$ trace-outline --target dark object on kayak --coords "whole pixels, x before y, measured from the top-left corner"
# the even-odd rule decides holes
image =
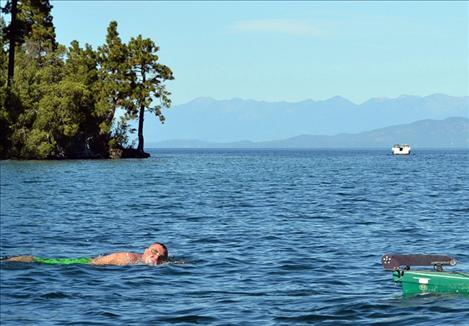
[[[401,255],[389,254],[383,256],[381,259],[384,269],[393,272],[393,280],[401,285],[403,290],[404,294],[431,293],[460,293],[469,294],[469,273],[457,272],[443,272],[443,266],[454,266],[458,262],[454,258],[443,255]],[[433,270],[427,271],[414,271],[409,269],[413,266],[433,266]]]
[[[384,255],[381,260],[385,270],[392,270],[392,271],[400,269],[402,267],[408,269],[412,266],[433,266],[435,270],[442,271],[442,267],[445,265],[449,265],[454,266],[458,262],[453,258],[448,256],[442,255],[395,255],[392,254],[388,255]]]

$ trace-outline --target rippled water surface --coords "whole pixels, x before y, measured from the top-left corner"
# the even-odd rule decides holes
[[[317,150],[313,151],[233,150],[166,150],[152,152],[152,158],[145,160],[124,160],[37,162],[1,161],[1,256],[25,254],[47,257],[71,257],[92,256],[117,251],[140,251],[155,240],[168,245],[172,262],[161,266],[99,267],[84,265],[63,266],[1,262],[1,325],[42,324],[46,325],[91,324],[107,325],[180,323],[264,325],[301,324],[336,325],[378,324],[383,325],[469,325],[469,297],[454,295],[404,297],[399,287],[393,284],[390,274],[382,270],[379,259],[385,252],[453,254],[460,262],[455,269],[469,271],[469,151],[416,151],[412,156],[394,157],[387,151],[349,151]]]

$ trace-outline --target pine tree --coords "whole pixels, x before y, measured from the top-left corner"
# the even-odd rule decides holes
[[[54,158],[56,150],[46,154],[44,148],[50,148],[44,145],[46,143],[53,144],[55,135],[49,133],[54,127],[54,120],[46,124],[36,122],[43,119],[42,115],[48,116],[43,100],[48,97],[58,95],[57,85],[64,79],[64,65],[66,50],[65,46],[59,46],[55,51],[48,53],[44,60],[45,64],[40,66],[38,61],[29,59],[28,55],[24,52],[19,52],[16,57],[17,65],[17,72],[15,75],[15,82],[12,90],[17,99],[15,115],[12,121],[12,126],[13,132],[11,136],[12,147],[11,150],[13,156],[28,158]],[[35,147],[42,148],[41,153],[35,151]],[[52,112],[55,108],[51,106],[49,108]]]
[[[100,128],[100,132],[103,146],[117,147],[122,144],[110,138],[116,111],[120,107],[122,107],[127,100],[130,92],[130,84],[126,75],[128,72],[128,53],[127,46],[121,40],[117,28],[117,22],[113,21],[109,25],[107,32],[106,41],[104,45],[98,48],[99,81],[97,85],[96,93],[98,96],[96,107],[96,114],[101,117]],[[121,122],[125,125],[125,119]]]
[[[5,28],[5,34],[9,44],[8,72],[5,105],[6,114],[8,127],[6,133],[8,140],[7,144],[8,148],[3,151],[3,156],[21,156],[25,145],[32,132],[33,125],[37,115],[39,102],[47,88],[42,86],[50,83],[51,79],[45,78],[41,68],[46,65],[46,58],[55,58],[54,50],[56,49],[55,34],[50,13],[52,7],[48,0],[10,0],[2,10],[5,14],[11,13],[10,25]],[[47,65],[54,64],[58,61],[51,60]],[[52,76],[52,81],[57,80],[57,76]]]
[[[2,12],[11,15],[11,19],[9,27],[5,27],[2,29],[6,32],[4,34],[9,41],[9,50],[8,69],[7,100],[7,105],[9,105],[9,98],[10,88],[14,75],[14,67],[15,51],[16,45],[20,43],[22,38],[19,36],[23,34],[20,28],[22,26],[21,21],[18,21],[17,12],[18,14],[18,7],[17,0],[12,0],[6,3],[6,7],[2,8]]]
[[[20,21],[23,21],[26,28],[26,35],[24,35],[26,52],[30,59],[34,59],[42,63],[44,57],[50,52],[57,48],[55,29],[53,23],[53,18],[51,14],[52,6],[48,0],[22,0],[19,6],[19,10],[18,14]]]
[[[7,87],[8,55],[6,50],[7,40],[5,33],[5,22],[2,16],[0,16],[0,159],[3,159],[7,157],[7,149],[9,148],[10,120],[9,113],[7,109]]]
[[[140,35],[136,38],[131,38],[128,45],[129,57],[129,78],[132,92],[130,95],[130,100],[127,104],[127,113],[132,117],[138,117],[138,144],[137,151],[144,154],[144,139],[143,134],[144,116],[145,110],[150,111],[160,118],[160,122],[164,122],[165,118],[161,111],[163,107],[169,108],[171,104],[170,93],[166,90],[165,81],[174,79],[171,69],[164,65],[158,63],[159,58],[156,53],[160,50],[151,39],[145,39]],[[156,104],[152,103],[156,100]]]
[[[27,53],[33,58],[43,58],[48,52],[52,51],[56,48],[57,44],[55,40],[55,30],[53,25],[51,13],[52,7],[48,0],[22,0],[18,2],[18,0],[9,0],[2,10],[5,13],[11,15],[11,20],[9,26],[5,28],[5,34],[9,42],[8,85],[11,85],[14,76],[15,58],[16,47],[22,45],[26,42]]]

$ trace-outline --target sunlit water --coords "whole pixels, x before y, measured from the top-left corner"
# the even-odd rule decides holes
[[[469,325],[469,297],[454,295],[403,297],[401,289],[393,283],[390,274],[382,270],[379,257],[388,252],[450,254],[460,259],[456,270],[469,270],[469,151],[416,150],[411,156],[393,157],[388,150],[314,150],[309,151],[239,150],[160,150],[147,160],[105,160],[38,162],[1,161],[1,256],[28,254],[45,257],[73,257],[92,256],[117,251],[140,251],[154,241],[166,242],[173,262],[161,266],[97,267],[85,265],[60,266],[1,262],[1,325],[43,324],[48,325],[89,324],[94,325],[183,323],[261,325],[304,324],[333,325],[403,325]]]

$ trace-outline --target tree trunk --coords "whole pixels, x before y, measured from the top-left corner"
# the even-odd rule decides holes
[[[8,91],[9,93],[14,75],[14,70],[15,50],[17,34],[17,27],[16,29],[17,21],[16,17],[17,15],[17,0],[12,0],[11,16],[10,29],[9,55],[8,68],[8,76],[7,83]]]
[[[140,106],[139,118],[138,133],[138,143],[137,152],[144,153],[144,140],[143,133],[144,115],[145,109],[144,102],[142,99]],[[146,75],[142,68],[142,84],[144,85],[146,81]]]
[[[138,146],[137,151],[142,152],[144,152],[144,142],[143,131],[144,115],[145,109],[144,105],[141,105],[139,115],[138,135]]]

